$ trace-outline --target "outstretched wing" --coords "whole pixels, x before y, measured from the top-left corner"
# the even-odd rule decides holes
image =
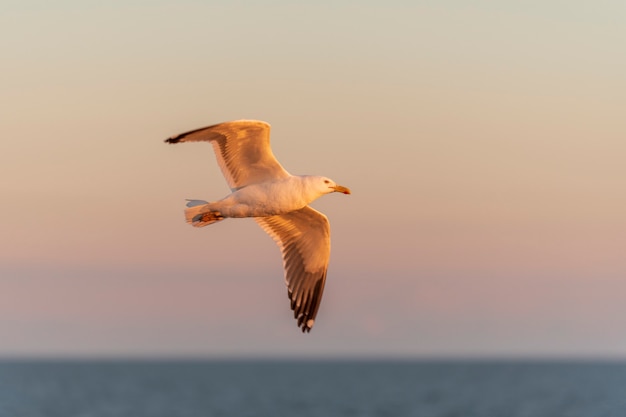
[[[174,136],[166,140],[167,143],[206,141],[212,143],[218,163],[229,186],[233,190],[244,186],[269,180],[289,177],[290,175],[280,164],[273,155],[270,145],[270,125],[262,121],[246,120],[239,120],[215,125],[195,130]]]
[[[330,228],[327,216],[305,205],[305,208],[285,214],[268,217],[255,217],[256,222],[275,240],[282,252],[285,279],[288,290],[288,295],[298,326],[302,328],[302,332],[309,332],[313,326],[314,322],[322,297],[330,254]]]

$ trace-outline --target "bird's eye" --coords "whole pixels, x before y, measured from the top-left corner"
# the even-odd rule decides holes
[[[329,184],[329,181],[328,180],[324,180],[325,185],[326,184]]]

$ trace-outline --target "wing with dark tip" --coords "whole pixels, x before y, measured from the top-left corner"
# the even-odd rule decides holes
[[[327,216],[307,206],[302,209],[281,215],[255,218],[256,222],[271,236],[281,249],[283,260],[284,274],[292,309],[298,325],[303,331],[309,332],[313,326],[315,318],[319,308],[324,288],[330,253],[330,228]]]
[[[270,145],[270,125],[262,121],[246,120],[227,122],[187,132],[167,139],[167,143],[206,141],[212,143],[218,163],[227,182],[231,189],[236,189],[251,184],[263,182],[269,180],[289,177],[290,175],[280,164],[273,155]]]

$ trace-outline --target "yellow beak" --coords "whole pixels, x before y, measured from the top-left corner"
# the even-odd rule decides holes
[[[336,187],[332,187],[334,190],[334,192],[340,192],[344,194],[351,194],[350,190],[346,187],[345,187],[338,185],[334,186]]]

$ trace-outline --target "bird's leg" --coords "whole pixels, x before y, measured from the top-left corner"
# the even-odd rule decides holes
[[[223,220],[224,218],[219,211],[208,211],[210,212],[202,213],[200,217],[199,221],[203,222],[216,221]]]

